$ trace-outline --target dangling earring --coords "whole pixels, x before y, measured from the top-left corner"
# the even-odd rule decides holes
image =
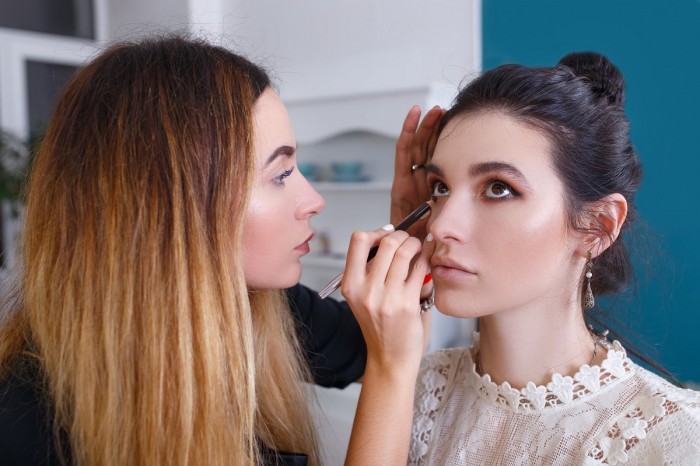
[[[586,276],[586,289],[584,294],[583,303],[584,308],[590,309],[594,307],[595,303],[595,299],[591,289],[592,267],[593,265],[591,256],[591,252],[589,250],[588,255],[585,267],[586,269],[585,278]]]

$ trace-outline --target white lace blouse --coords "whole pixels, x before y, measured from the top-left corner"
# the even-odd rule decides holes
[[[672,465],[700,465],[700,392],[678,388],[631,361],[620,344],[603,342],[609,350],[600,366],[583,365],[573,377],[555,374],[545,387],[529,383],[523,390],[513,389],[507,382],[497,386],[488,375],[479,376],[471,356],[478,350],[478,334],[473,347],[441,350],[426,356],[418,377],[409,465]]]

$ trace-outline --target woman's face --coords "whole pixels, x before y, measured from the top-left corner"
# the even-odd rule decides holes
[[[250,288],[275,289],[290,287],[299,281],[301,274],[300,258],[309,252],[309,242],[313,233],[309,220],[324,209],[325,202],[296,168],[296,143],[287,112],[282,102],[272,90],[266,89],[254,106],[254,149],[256,160],[255,182],[244,224],[243,244],[244,271],[247,284]]]
[[[576,255],[577,237],[568,227],[563,197],[563,187],[550,161],[550,143],[541,132],[498,111],[477,113],[455,118],[445,127],[438,141],[432,161],[428,168],[428,181],[435,203],[430,219],[429,229],[436,241],[436,250],[431,263],[436,293],[436,307],[446,314],[464,317],[476,317],[514,309],[548,309],[566,304],[575,298],[582,268],[580,254]]]

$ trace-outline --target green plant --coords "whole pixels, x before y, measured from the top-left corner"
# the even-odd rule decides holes
[[[0,201],[15,201],[19,200],[20,192],[27,175],[29,152],[27,143],[11,133],[5,130],[0,129]]]
[[[2,208],[6,201],[10,206],[9,212],[12,217],[18,217],[21,190],[26,178],[30,160],[30,153],[28,144],[8,131],[0,129],[0,269],[6,265],[5,227],[7,218],[3,218],[6,210]]]

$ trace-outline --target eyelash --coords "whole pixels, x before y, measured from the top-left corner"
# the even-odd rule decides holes
[[[502,197],[493,197],[485,196],[487,199],[494,200],[504,199],[510,197],[518,197],[520,194],[509,184],[503,181],[496,179],[492,179],[487,182],[484,187],[481,193],[484,193],[492,186],[497,184],[500,185],[508,191],[510,194]],[[445,197],[449,196],[449,189],[445,183],[439,180],[429,183],[431,191],[431,199],[434,201],[441,197]],[[439,184],[447,188],[447,193],[435,194]]]
[[[294,170],[294,167],[293,167],[288,170],[287,170],[278,176],[273,178],[272,180],[275,185],[280,186],[284,186],[285,184],[284,179],[290,176]]]

